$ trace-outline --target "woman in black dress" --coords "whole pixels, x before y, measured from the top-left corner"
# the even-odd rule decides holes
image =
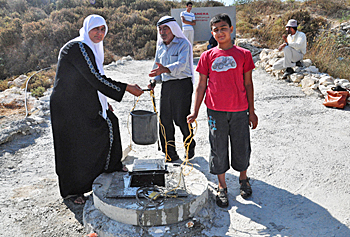
[[[104,57],[103,40],[108,30],[104,17],[97,15],[90,15],[84,21],[83,27],[79,30],[80,36],[66,43],[60,50],[54,87],[50,101],[51,118],[55,153],[56,172],[58,176],[60,192],[63,198],[72,198],[76,204],[85,204],[84,193],[91,191],[94,179],[103,172],[127,171],[121,162],[122,152],[118,120],[107,102],[107,96],[117,101],[121,101],[126,90],[137,97],[143,93],[142,89],[136,84],[127,84],[114,81],[104,75],[103,64]]]

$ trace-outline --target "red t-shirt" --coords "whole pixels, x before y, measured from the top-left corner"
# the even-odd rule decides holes
[[[208,76],[208,83],[206,91],[205,104],[209,109],[218,111],[235,112],[243,111],[248,109],[248,103],[244,83],[243,74],[255,68],[255,66],[250,51],[236,46],[234,46],[227,50],[221,50],[216,47],[202,53],[196,69],[197,72]]]

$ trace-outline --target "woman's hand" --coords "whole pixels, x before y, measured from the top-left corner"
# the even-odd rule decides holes
[[[150,83],[147,87],[153,91],[156,85],[156,81],[154,80],[150,80]]]
[[[127,91],[133,95],[135,96],[139,96],[144,93],[142,89],[136,84],[128,84],[126,90]]]

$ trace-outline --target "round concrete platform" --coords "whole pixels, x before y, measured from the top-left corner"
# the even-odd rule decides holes
[[[145,209],[138,203],[137,199],[132,197],[130,194],[135,193],[138,187],[129,187],[131,176],[127,173],[117,172],[109,174],[102,174],[94,181],[93,188],[93,206],[100,212],[111,219],[125,224],[149,226],[156,226],[172,224],[180,222],[194,216],[207,203],[208,197],[208,182],[203,173],[193,168],[189,175],[184,175],[183,180],[179,182],[179,175],[181,172],[181,167],[170,163],[168,167],[171,172],[166,176],[166,183],[182,187],[186,192],[185,196],[174,198],[166,198],[162,204],[154,208],[149,208]],[[90,219],[84,208],[84,221]],[[184,173],[189,172],[189,167],[187,166]],[[90,223],[83,223],[87,225]]]

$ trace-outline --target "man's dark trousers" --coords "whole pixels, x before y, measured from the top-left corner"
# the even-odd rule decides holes
[[[188,137],[190,133],[187,122],[187,117],[190,113],[192,99],[193,87],[192,83],[191,78],[184,78],[186,79],[170,80],[162,83],[161,95],[160,100],[160,117],[161,123],[165,129],[166,140],[168,141],[167,151],[170,156],[176,152],[175,147],[175,130],[174,123],[179,127],[183,135],[183,141]],[[160,135],[160,139],[162,147],[162,150],[165,154],[165,142],[161,126],[159,130]],[[190,149],[193,149],[195,145],[194,141],[191,142]]]

